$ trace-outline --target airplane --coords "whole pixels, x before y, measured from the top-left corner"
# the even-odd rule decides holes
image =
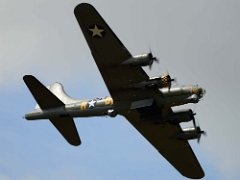
[[[93,57],[107,87],[111,96],[85,100],[81,100],[72,98],[65,93],[63,86],[59,82],[46,87],[37,79],[31,75],[25,75],[23,79],[37,103],[36,108],[31,112],[25,114],[25,119],[30,120],[49,119],[50,121],[70,144],[76,146],[82,143],[75,125],[73,118],[78,117],[106,116],[115,117],[118,115],[124,116],[156,149],[164,158],[184,176],[190,178],[199,179],[204,177],[204,172],[187,140],[195,139],[200,140],[202,134],[206,134],[200,127],[196,125],[195,114],[191,109],[186,110],[174,111],[172,107],[178,106],[190,103],[198,103],[207,91],[197,85],[172,85],[173,80],[168,73],[155,77],[149,77],[141,67],[146,66],[151,67],[153,63],[159,60],[150,53],[133,56],[122,43],[97,11],[92,5],[85,3],[81,3],[75,7],[74,13],[89,47]],[[183,122],[192,122],[194,127],[182,129],[180,125]]]

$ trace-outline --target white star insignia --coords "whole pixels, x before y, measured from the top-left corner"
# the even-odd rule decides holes
[[[92,100],[89,102],[88,101],[89,108],[94,107],[95,107],[95,105],[96,101]]]
[[[88,30],[92,32],[92,37],[98,36],[99,37],[103,37],[102,32],[106,31],[104,29],[100,29],[96,24],[94,27],[95,28],[89,28]]]

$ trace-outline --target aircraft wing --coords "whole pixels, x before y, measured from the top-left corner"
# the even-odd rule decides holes
[[[133,57],[92,5],[83,3],[77,6],[74,11],[76,17],[84,35],[93,56],[108,89],[114,101],[115,108],[121,106],[121,102],[129,103],[130,109],[135,109],[130,107],[136,102],[150,98],[155,96],[154,92],[151,90],[136,89],[130,88],[133,84],[149,80],[149,77],[141,67],[136,67],[122,66],[121,63]],[[179,171],[179,172],[185,176],[193,178],[200,178],[204,176],[204,173],[188,142],[184,140],[177,140],[175,137],[177,133],[182,131],[182,130],[178,123],[177,125],[167,123],[155,124],[151,115],[149,119],[142,120],[141,116],[146,114],[137,110],[132,110],[120,112],[120,114],[124,115],[135,128]],[[146,100],[142,104],[146,105]]]
[[[159,119],[150,116],[143,119],[144,113],[138,110],[132,110],[131,112],[127,112],[123,114],[134,127],[152,144],[167,161],[171,164],[184,176],[195,179],[204,177],[204,173],[198,161],[187,140],[176,140],[176,134],[182,131],[182,130],[179,124],[159,123]]]
[[[148,75],[145,72],[141,67],[131,67],[122,65],[120,64],[133,56],[130,53],[118,38],[100,15],[93,6],[89,4],[83,3],[77,6],[74,11],[76,17],[83,33],[88,44],[92,54],[104,80],[107,87],[114,101],[115,106],[121,101],[128,102],[130,103],[136,100],[146,99],[146,97],[150,97],[151,92],[147,92],[140,89],[138,90],[129,88],[132,84],[140,82],[149,79]]]

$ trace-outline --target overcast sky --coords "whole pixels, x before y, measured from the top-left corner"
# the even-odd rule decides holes
[[[63,83],[67,93],[76,98],[88,98],[103,97],[109,94],[92,57],[89,49],[73,13],[74,7],[82,1],[72,0],[20,0],[0,0],[0,99],[0,111],[1,115],[0,124],[0,180],[80,179],[154,179],[185,179],[126,121],[123,117],[109,118],[84,118],[75,120],[82,142],[82,146],[74,147],[69,145],[48,121],[40,121],[30,122],[23,119],[23,115],[34,108],[35,102],[22,80],[23,74],[33,74],[46,85],[57,81]],[[148,53],[150,48],[155,56],[159,57],[161,64],[154,64],[152,71],[146,70],[150,76],[156,76],[168,71],[172,77],[177,77],[178,84],[198,84],[206,89],[207,93],[203,100],[196,105],[186,106],[194,109],[197,114],[196,118],[202,129],[207,130],[207,137],[202,137],[200,144],[194,141],[191,145],[205,172],[205,179],[240,179],[239,164],[240,134],[239,126],[240,88],[239,83],[240,71],[240,20],[240,0],[161,0],[146,1],[132,0],[124,1],[100,0],[86,1],[91,3],[105,19],[109,25],[132,54]]]

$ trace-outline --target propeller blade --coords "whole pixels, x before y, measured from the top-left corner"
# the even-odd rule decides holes
[[[172,82],[176,81],[175,80],[174,78],[173,80],[167,71],[167,75],[169,82],[169,87],[168,87],[170,91],[171,85],[172,87]]]
[[[201,131],[201,135],[202,133],[204,136],[208,136],[207,135],[206,131]]]
[[[149,63],[149,68],[151,71],[152,65],[153,63],[151,63],[153,62]]]
[[[198,144],[200,144],[201,134],[197,140]]]
[[[154,57],[154,61],[158,63],[159,63],[159,59],[156,57]]]
[[[200,126],[198,126],[196,127],[199,133],[198,139],[197,142],[200,143],[200,140],[202,135],[206,136],[207,133],[206,132],[201,130]]]
[[[155,61],[156,62],[159,63],[159,59],[158,58],[153,56],[151,49],[150,47],[149,49],[149,55],[150,57],[149,68],[151,71],[152,65]]]
[[[194,116],[196,115],[194,113],[193,115],[193,120],[192,118],[193,122],[194,128],[196,128],[196,121]]]

